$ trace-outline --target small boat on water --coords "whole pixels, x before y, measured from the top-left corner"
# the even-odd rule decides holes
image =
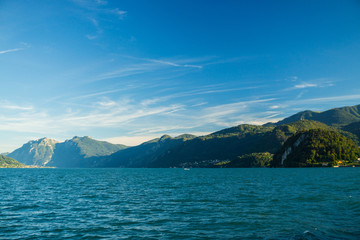
[[[190,168],[184,168],[184,170],[190,170]]]

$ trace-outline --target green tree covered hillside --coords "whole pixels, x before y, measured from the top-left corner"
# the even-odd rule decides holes
[[[337,127],[346,125],[355,122],[360,121],[360,104],[355,106],[350,106],[338,108],[331,109],[323,112],[316,112],[308,110],[306,111],[300,112],[285,119],[275,124],[280,125],[289,123],[305,119],[317,121],[324,123],[328,125]]]
[[[275,154],[271,166],[278,167],[317,167],[322,166],[347,165],[354,164],[360,155],[359,147],[350,139],[337,132],[320,129],[311,129],[313,130],[302,131],[289,138],[284,144],[282,148]]]
[[[0,156],[0,168],[23,168],[27,166],[25,165],[21,163],[20,163],[14,159],[12,159],[12,158],[1,155]]]

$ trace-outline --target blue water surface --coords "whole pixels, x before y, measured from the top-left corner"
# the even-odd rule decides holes
[[[360,239],[360,168],[317,168],[315,169],[192,169],[188,171],[181,169],[0,169],[0,239],[295,239]]]

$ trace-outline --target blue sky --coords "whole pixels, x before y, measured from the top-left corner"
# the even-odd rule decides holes
[[[179,0],[165,1],[55,0],[0,0],[0,152],[11,151],[29,140],[47,136],[61,141],[76,136],[91,136],[96,139],[132,145],[166,134],[174,136],[184,133],[200,135],[243,123],[260,124],[281,119],[303,110],[323,111],[332,108],[360,104],[360,1],[295,1],[226,1]]]

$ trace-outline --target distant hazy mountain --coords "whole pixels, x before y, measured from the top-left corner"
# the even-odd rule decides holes
[[[61,143],[57,143],[52,157],[47,166],[62,167],[66,168],[87,167],[93,167],[94,163],[92,157],[106,156],[118,151],[127,147],[124,145],[119,145],[113,144],[103,141],[98,141],[86,136],[87,137],[75,137],[71,139]]]
[[[25,165],[21,163],[20,163],[14,159],[1,155],[0,156],[0,168],[19,168],[26,167],[26,165]]]
[[[323,112],[316,112],[308,110],[306,111],[300,112],[276,123],[276,125],[280,125],[289,123],[294,122],[305,119],[317,121],[324,123],[330,126],[342,126],[356,122],[360,121],[360,104],[355,106],[351,106],[331,109]]]
[[[22,163],[27,165],[31,165],[44,166],[50,161],[53,155],[54,151],[55,145],[58,141],[51,139],[47,138],[43,138],[38,140],[30,141],[22,146],[21,148],[17,149],[11,153],[7,154],[7,156],[13,158]]]

